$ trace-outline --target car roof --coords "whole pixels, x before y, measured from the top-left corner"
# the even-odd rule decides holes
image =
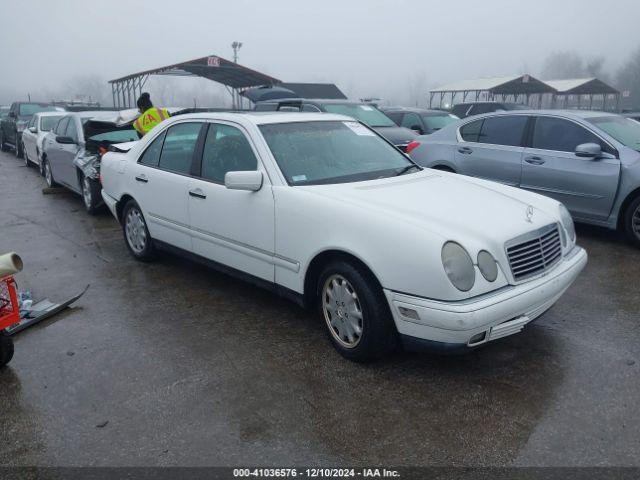
[[[619,116],[616,113],[608,112],[585,110],[557,109],[543,109],[539,110],[533,109],[521,109],[523,110],[503,111],[493,112],[467,117],[469,119],[477,119],[490,116],[511,115],[551,115],[567,117],[567,118],[582,119],[593,118],[607,116]]]
[[[379,107],[384,112],[401,112],[424,113],[439,114],[446,115],[450,115],[450,112],[442,110],[434,109],[429,109],[414,107]]]
[[[68,114],[70,112],[62,111],[48,111],[44,112],[37,112],[33,115],[36,115],[40,117],[59,116],[64,116]]]
[[[206,112],[180,115],[172,118],[181,119],[222,120],[223,121],[248,122],[258,125],[266,124],[305,122],[314,121],[355,121],[353,118],[343,115],[318,112],[274,112],[249,111],[245,112]]]
[[[318,104],[341,104],[364,105],[371,105],[366,103],[358,101],[341,99],[315,99],[301,98],[295,97],[293,98],[284,98],[269,100],[258,102],[260,104],[277,104],[285,102],[287,103],[290,102],[313,103]]]

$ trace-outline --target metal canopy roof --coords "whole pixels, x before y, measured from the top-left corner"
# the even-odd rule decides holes
[[[485,78],[461,81],[441,86],[432,90],[431,93],[457,92],[480,91],[487,91],[493,94],[502,94],[509,95],[514,94],[555,93],[555,89],[549,85],[529,75],[525,75]]]
[[[235,89],[261,85],[270,85],[280,83],[280,80],[230,61],[218,56],[207,56],[188,61],[135,73],[116,79],[108,81],[111,83],[118,83],[144,76],[153,75],[198,76],[212,80]]]
[[[545,82],[556,90],[558,94],[594,94],[598,95],[603,94],[619,94],[620,92],[616,89],[596,78],[590,78],[574,79],[550,80]]]

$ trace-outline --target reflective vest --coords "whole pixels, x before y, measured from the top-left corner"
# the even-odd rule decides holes
[[[133,125],[136,131],[143,135],[144,135],[154,128],[158,124],[170,116],[167,109],[153,107],[148,109],[143,113],[134,121]]]

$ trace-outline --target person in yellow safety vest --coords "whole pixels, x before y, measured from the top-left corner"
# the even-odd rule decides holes
[[[134,121],[133,125],[135,129],[141,137],[154,128],[157,124],[170,117],[170,115],[167,109],[154,107],[151,101],[149,92],[143,92],[136,102],[141,115]]]

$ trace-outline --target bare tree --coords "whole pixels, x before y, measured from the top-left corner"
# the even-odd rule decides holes
[[[563,52],[555,52],[549,55],[544,61],[541,73],[542,78],[546,80],[553,80],[575,78],[579,78],[585,76],[584,60],[575,52],[565,51]]]

